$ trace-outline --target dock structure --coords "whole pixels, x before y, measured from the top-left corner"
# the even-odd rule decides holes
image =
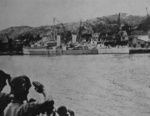
[[[106,54],[126,54],[124,53],[129,54],[149,54],[150,52],[150,48],[129,48],[129,49],[128,53],[127,51],[123,52],[119,51],[120,52],[116,51],[118,52],[110,52],[110,49],[109,52],[104,51],[106,52],[103,51],[106,49],[102,49],[101,53],[99,49],[89,49],[75,50],[71,49],[73,50],[69,49],[71,50],[65,49],[67,50],[59,49],[54,49],[38,48],[39,49],[33,48],[23,48],[23,50],[21,51],[13,51],[9,52],[11,51],[0,52],[0,55],[45,55],[50,56],[65,55],[88,55],[92,54],[90,55]]]
[[[145,54],[150,53],[150,48],[130,48],[129,53],[132,54]]]

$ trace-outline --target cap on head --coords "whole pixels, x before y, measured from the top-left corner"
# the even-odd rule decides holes
[[[30,80],[27,76],[23,75],[24,76],[19,76],[11,79],[10,83],[11,91],[12,94],[26,92],[24,91],[28,91],[31,86],[31,84]]]
[[[61,106],[57,109],[57,112],[59,115],[63,115],[67,114],[67,108],[65,106]]]

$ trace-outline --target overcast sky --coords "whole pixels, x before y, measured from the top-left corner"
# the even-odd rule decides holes
[[[13,26],[20,26],[24,25],[37,27],[38,26],[50,25],[53,24],[53,17],[55,17],[63,23],[68,22],[79,21],[81,18],[82,20],[94,18],[102,16],[111,15],[121,12],[122,13],[126,13],[134,15],[146,15],[146,6],[148,9],[150,13],[150,0],[0,0],[0,30],[3,29]]]

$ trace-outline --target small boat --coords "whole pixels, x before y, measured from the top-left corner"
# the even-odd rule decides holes
[[[55,55],[56,53],[56,51],[52,49],[42,48],[38,47],[40,48],[36,47],[30,48],[25,48],[24,46],[23,50],[23,54],[26,55]]]
[[[78,55],[93,54],[98,54],[98,50],[96,49],[65,49],[63,48],[61,49],[62,48],[56,49],[56,47],[55,47],[52,49],[36,47],[30,48],[25,48],[24,46],[23,50],[23,54],[26,55]]]
[[[98,54],[129,54],[130,50],[131,49],[127,46],[119,46],[113,47],[103,46],[99,46],[97,47],[98,51]]]
[[[88,49],[84,49],[82,50],[65,50],[63,51],[63,55],[83,55],[94,54],[98,54],[98,50],[94,49],[92,50]]]

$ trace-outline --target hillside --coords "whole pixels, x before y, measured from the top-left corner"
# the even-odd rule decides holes
[[[6,34],[13,39],[19,39],[23,38],[24,39],[28,37],[28,38],[37,40],[43,37],[44,36],[54,35],[54,26],[52,25],[46,25],[48,26],[32,27],[27,26],[11,27],[0,31],[0,38],[1,40],[6,38],[5,34]],[[82,21],[81,26],[92,30],[95,32],[108,32],[113,31],[118,28],[118,14],[113,15],[100,17],[98,17],[93,19],[85,20],[87,21]],[[138,29],[143,31],[147,31],[149,28],[150,21],[147,20],[146,16],[139,16],[127,15],[126,13],[122,13],[121,12],[120,17],[121,24],[125,23],[130,25],[130,26],[134,28],[134,27],[138,27]],[[59,24],[55,25],[55,31],[57,31],[57,33],[62,33],[64,30],[65,28],[65,31],[70,31],[76,33],[78,33],[79,32],[80,22],[72,22],[74,23]]]

